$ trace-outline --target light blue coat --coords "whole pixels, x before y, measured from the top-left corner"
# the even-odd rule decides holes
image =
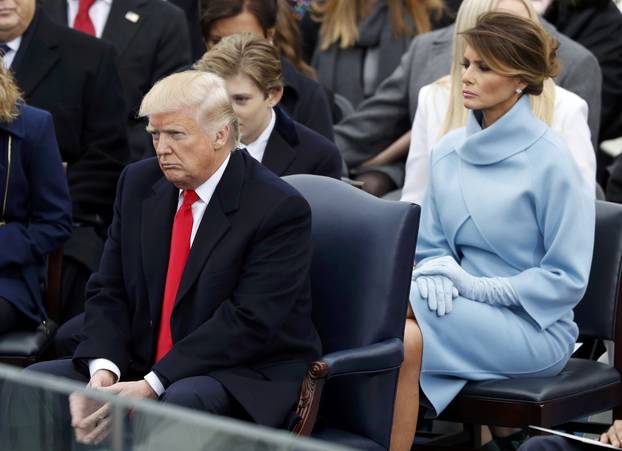
[[[444,318],[429,311],[413,282],[411,289],[411,303],[424,338],[421,387],[437,413],[443,410],[469,379],[477,380],[557,374],[567,362],[578,334],[572,311],[584,294],[589,276],[593,248],[595,216],[593,195],[581,176],[568,150],[559,137],[532,114],[527,98],[523,97],[509,111],[490,127],[482,129],[474,114],[470,112],[466,127],[449,133],[432,151],[430,184],[423,204],[416,259],[420,265],[427,258],[450,255],[470,274],[480,277],[506,277],[519,297],[520,308],[492,306],[461,297],[455,300],[453,312]]]

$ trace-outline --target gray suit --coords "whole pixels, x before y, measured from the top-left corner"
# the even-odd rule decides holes
[[[335,141],[349,168],[355,167],[380,152],[410,129],[417,107],[418,95],[420,88],[450,73],[452,42],[454,25],[447,27],[417,36],[412,42],[407,52],[403,56],[400,64],[391,75],[377,89],[375,94],[360,105],[355,113],[351,114],[335,126]],[[579,95],[588,103],[589,109],[588,123],[592,134],[592,141],[596,145],[598,138],[599,123],[601,104],[601,91],[602,77],[598,61],[589,51],[579,44],[562,35],[549,24],[545,22],[545,27],[560,43],[558,56],[562,64],[561,74],[556,78],[557,84]],[[395,164],[375,168],[389,175],[398,186],[402,186],[404,175],[404,163],[400,162]]]

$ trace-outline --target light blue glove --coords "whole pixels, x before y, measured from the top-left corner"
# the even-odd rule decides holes
[[[425,261],[420,267],[418,266],[413,273],[413,279],[417,279],[423,276],[444,276],[450,279],[459,293],[461,295],[469,299],[487,303],[494,305],[513,306],[520,305],[518,296],[507,279],[498,277],[490,278],[473,276],[468,273],[450,256],[444,256]]]
[[[417,284],[419,293],[423,299],[427,299],[429,309],[436,312],[439,317],[450,313],[453,308],[453,299],[459,295],[451,280],[443,276],[422,276],[415,278],[413,275],[413,279]]]

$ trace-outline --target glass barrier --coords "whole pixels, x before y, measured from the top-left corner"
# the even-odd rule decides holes
[[[13,451],[100,450],[123,451],[196,451],[223,450],[227,451],[254,450],[346,451],[350,448],[310,439],[297,437],[287,431],[275,430],[235,420],[148,400],[140,400],[117,396],[87,388],[72,381],[0,365],[0,450]],[[76,430],[71,426],[69,407],[69,396],[77,402],[83,402],[89,412],[97,412],[94,429],[88,435],[82,434],[78,439],[89,444],[78,443]]]

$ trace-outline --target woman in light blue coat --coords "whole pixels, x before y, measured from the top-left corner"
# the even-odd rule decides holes
[[[405,359],[398,386],[392,448],[405,450],[414,433],[411,426],[418,407],[417,376],[425,401],[439,415],[468,381],[556,375],[566,365],[578,334],[572,311],[584,294],[591,264],[595,223],[594,200],[562,140],[531,112],[526,94],[540,95],[544,79],[556,74],[555,44],[539,24],[504,12],[491,12],[480,17],[475,27],[461,35],[468,42],[464,53],[463,98],[469,113],[466,127],[451,132],[432,150],[430,180],[423,205],[410,298],[414,318],[408,320],[405,335]]]

